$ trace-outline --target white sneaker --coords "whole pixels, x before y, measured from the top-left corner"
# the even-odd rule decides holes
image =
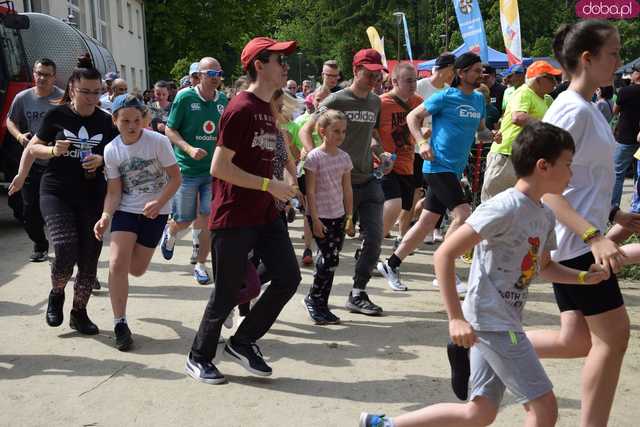
[[[433,232],[433,238],[434,242],[438,243],[443,242],[444,238],[444,237],[440,229],[436,228]]]
[[[425,244],[429,245],[433,245],[435,241],[434,237],[435,231],[431,233],[430,233],[425,237],[424,242]]]
[[[227,329],[232,329],[234,325],[234,318],[236,310],[235,307],[231,310],[231,311],[228,316],[225,320],[223,324]]]
[[[462,298],[466,295],[467,291],[467,283],[463,281],[456,275],[456,289],[459,297]],[[439,284],[437,280],[438,279],[433,279],[432,284],[435,287],[439,288]]]
[[[405,285],[401,283],[399,275],[399,271],[395,271],[385,262],[380,261],[377,265],[377,269],[387,280],[390,288],[394,291],[405,291],[408,289]]]

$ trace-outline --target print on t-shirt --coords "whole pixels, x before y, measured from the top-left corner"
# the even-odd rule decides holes
[[[143,159],[136,156],[122,162],[118,169],[122,178],[123,186],[123,193],[132,195],[139,194],[160,193],[167,182],[167,177],[163,167],[158,159]]]
[[[80,154],[81,144],[89,144],[92,148],[99,145],[102,141],[103,137],[102,133],[91,136],[88,133],[86,128],[83,125],[79,130],[77,135],[67,129],[63,129],[63,133],[66,139],[73,143],[73,149],[69,148],[67,152],[62,155],[66,157],[80,158]]]
[[[514,287],[520,289],[524,289],[528,287],[533,279],[537,271],[538,252],[540,245],[540,237],[529,237],[528,242],[530,246],[528,253],[523,258],[521,264],[521,275]]]

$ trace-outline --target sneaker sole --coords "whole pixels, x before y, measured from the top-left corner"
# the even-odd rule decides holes
[[[99,330],[98,328],[94,331],[87,332],[85,331],[81,331],[75,324],[75,322],[71,321],[70,320],[70,325],[69,323],[70,328],[75,330],[81,334],[86,335],[97,335],[99,334]]]
[[[267,377],[272,375],[272,372],[265,372],[257,370],[251,367],[248,360],[244,356],[240,355],[233,351],[233,349],[227,345],[226,345],[224,350],[226,354],[230,356],[232,360],[239,364],[243,367],[249,372],[254,375],[262,377]]]
[[[122,352],[126,352],[126,351],[130,350],[133,344],[133,340],[130,336],[127,341],[123,343],[115,345],[116,349]]]
[[[365,412],[362,412],[360,415],[358,427],[367,427],[367,423],[366,421],[367,417],[369,414]]]
[[[392,291],[399,292],[403,292],[408,290],[408,287],[404,286],[404,285],[401,287],[397,287],[392,285],[384,268],[384,265],[381,269],[378,265],[375,271],[376,271],[387,280],[389,287]]]
[[[48,257],[43,257],[45,258],[29,258],[30,262],[39,263],[44,262],[48,260]]]
[[[227,382],[226,378],[225,377],[216,379],[209,379],[201,378],[196,372],[192,371],[188,364],[188,362],[185,366],[185,373],[189,376],[197,381],[208,384],[216,385],[219,384],[223,384]]]
[[[345,304],[345,308],[349,310],[350,312],[354,313],[358,313],[370,316],[380,316],[382,315],[382,311],[363,309],[348,302]]]

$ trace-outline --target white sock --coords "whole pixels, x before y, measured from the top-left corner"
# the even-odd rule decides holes
[[[114,326],[115,326],[120,323],[124,323],[127,324],[127,320],[126,315],[122,317],[114,317]]]
[[[352,296],[354,297],[358,297],[363,290],[362,289],[354,288],[353,288],[351,292]]]
[[[192,242],[194,246],[199,245],[199,236],[202,230],[197,228],[192,228]]]

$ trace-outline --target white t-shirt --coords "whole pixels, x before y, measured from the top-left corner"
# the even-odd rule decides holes
[[[136,214],[142,214],[145,204],[156,199],[160,196],[169,179],[164,169],[177,163],[170,141],[167,137],[156,132],[144,129],[140,138],[136,143],[129,145],[124,144],[120,135],[110,142],[106,147],[104,152],[105,172],[108,179],[122,178],[122,197],[118,210]],[[160,214],[169,214],[171,210],[171,205],[169,200],[160,210]]]
[[[568,89],[559,95],[543,117],[543,121],[567,130],[572,135],[576,148],[572,166],[573,176],[563,195],[577,212],[602,232],[606,229],[615,178],[613,157],[616,143],[611,128],[604,117],[593,103],[587,101],[575,91]],[[590,247],[583,242],[581,238],[564,225],[558,222],[555,229],[558,249],[552,252],[552,258],[556,261],[568,260],[590,252]]]
[[[431,82],[431,78],[423,78],[417,82],[416,93],[422,97],[425,102],[426,100],[434,94],[443,90],[450,86],[446,84],[441,88],[436,88]],[[423,127],[428,128],[432,128],[432,119],[431,115],[428,115],[423,122]],[[415,143],[415,152],[419,154],[419,145]],[[428,140],[430,141],[430,137]]]

